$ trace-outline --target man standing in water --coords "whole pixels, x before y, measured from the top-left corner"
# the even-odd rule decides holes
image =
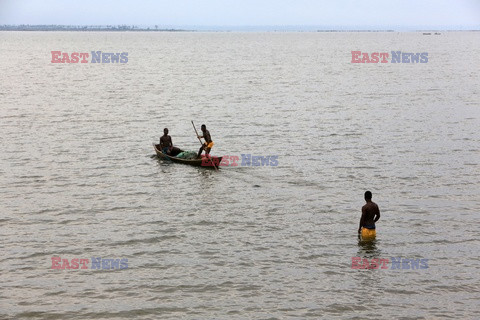
[[[380,219],[380,211],[377,204],[372,201],[372,194],[370,191],[366,191],[364,196],[366,203],[362,208],[362,213],[359,225],[358,233],[362,235],[363,238],[373,238],[376,236],[375,223],[377,221]]]
[[[210,151],[214,144],[212,140],[209,132],[206,128],[206,125],[204,124],[201,125],[201,131],[202,129],[203,136],[198,136],[199,138],[203,138],[206,140],[205,141],[199,150],[197,157],[198,158],[202,157],[201,156],[202,151],[205,150],[206,155],[208,156],[210,152]]]

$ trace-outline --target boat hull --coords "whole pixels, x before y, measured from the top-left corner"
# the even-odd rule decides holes
[[[159,149],[159,145],[155,144],[153,144],[154,149],[159,159],[168,160],[173,162],[185,164],[193,166],[200,166],[208,168],[213,168],[211,161],[205,160],[205,158],[202,154],[202,159],[197,159],[189,160],[170,156],[164,153]],[[218,167],[222,159],[222,157],[215,157],[211,157],[216,167]]]

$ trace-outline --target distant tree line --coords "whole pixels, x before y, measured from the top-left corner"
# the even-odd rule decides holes
[[[146,27],[140,27],[133,25],[90,25],[86,26],[82,25],[37,25],[21,24],[19,25],[0,25],[0,30],[3,31],[163,31],[167,31],[171,32],[176,31],[185,31],[187,30],[173,29],[163,29],[158,27],[158,25],[155,25],[155,28]]]

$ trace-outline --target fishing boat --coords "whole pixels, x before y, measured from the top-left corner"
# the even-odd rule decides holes
[[[196,166],[213,167],[212,162],[213,160],[213,162],[217,168],[218,167],[222,159],[222,157],[213,157],[215,156],[210,157],[211,161],[209,161],[203,154],[201,159],[185,159],[173,156],[168,155],[162,152],[159,145],[154,143],[153,146],[158,157],[159,158],[165,160],[169,160],[174,162],[181,163],[189,165]]]

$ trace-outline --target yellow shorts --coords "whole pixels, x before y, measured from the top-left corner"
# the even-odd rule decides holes
[[[361,235],[363,239],[372,239],[376,237],[376,230],[374,229],[370,229],[362,227],[361,231]]]
[[[205,146],[206,144],[205,148],[210,148],[210,149],[214,146],[214,142],[213,141],[207,144],[205,141]]]

